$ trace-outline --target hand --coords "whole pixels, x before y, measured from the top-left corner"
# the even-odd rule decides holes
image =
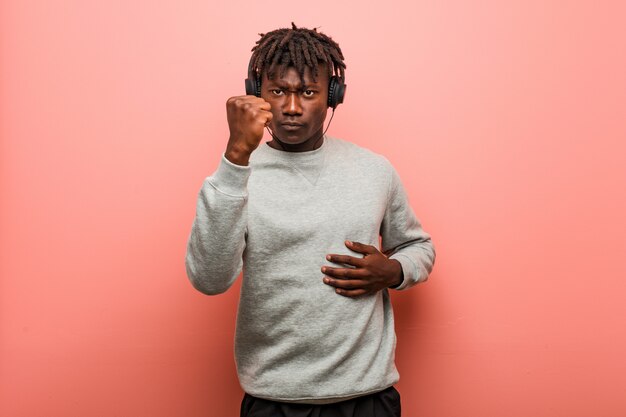
[[[229,98],[226,104],[227,110],[227,117],[229,126],[230,134],[226,152],[226,156],[231,162],[240,164],[247,165],[250,155],[258,146],[263,136],[263,129],[272,121],[271,105],[262,98],[250,95],[238,96]]]
[[[403,273],[401,265],[397,260],[390,259],[373,246],[355,242],[345,241],[346,246],[350,249],[366,255],[362,258],[345,255],[331,254],[327,255],[327,260],[334,262],[355,266],[355,268],[338,268],[326,266],[322,266],[322,272],[328,275],[323,278],[324,283],[336,288],[336,293],[349,297],[353,297],[375,293],[382,289],[400,284],[403,279]]]

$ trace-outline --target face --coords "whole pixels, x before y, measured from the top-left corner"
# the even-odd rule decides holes
[[[328,88],[329,79],[326,67],[321,64],[317,77],[317,82],[313,81],[312,75],[309,67],[305,67],[304,80],[304,85],[298,72],[294,67],[289,67],[283,77],[279,78],[280,70],[276,71],[274,80],[269,80],[264,72],[261,85],[261,97],[270,103],[273,116],[270,127],[274,133],[281,141],[291,144],[303,144],[308,141],[313,142],[321,137],[323,130],[323,125],[327,112]]]

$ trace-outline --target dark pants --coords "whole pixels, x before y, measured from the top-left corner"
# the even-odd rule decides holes
[[[245,393],[241,406],[240,417],[401,417],[401,404],[399,392],[392,386],[382,391],[335,403],[327,404],[299,404],[279,402],[258,398]]]

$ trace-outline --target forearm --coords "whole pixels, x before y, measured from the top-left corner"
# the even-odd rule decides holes
[[[402,283],[393,289],[401,290],[406,289],[420,282],[426,281],[433,268],[435,260],[435,249],[430,236],[422,227],[421,223],[409,204],[406,192],[395,169],[391,168],[390,188],[388,206],[381,227],[383,253],[391,259],[395,259],[402,265],[403,275]]]

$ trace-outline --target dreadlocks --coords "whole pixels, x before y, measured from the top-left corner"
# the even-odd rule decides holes
[[[269,79],[273,79],[277,68],[280,68],[279,77],[284,77],[288,67],[293,65],[299,73],[302,81],[304,82],[304,73],[307,66],[312,70],[313,81],[317,82],[318,64],[326,64],[329,78],[334,74],[344,80],[346,66],[343,61],[344,57],[338,44],[328,36],[314,29],[298,28],[292,21],[292,28],[283,28],[272,31],[266,34],[260,33],[261,38],[252,49],[252,70],[260,77],[264,69]]]

